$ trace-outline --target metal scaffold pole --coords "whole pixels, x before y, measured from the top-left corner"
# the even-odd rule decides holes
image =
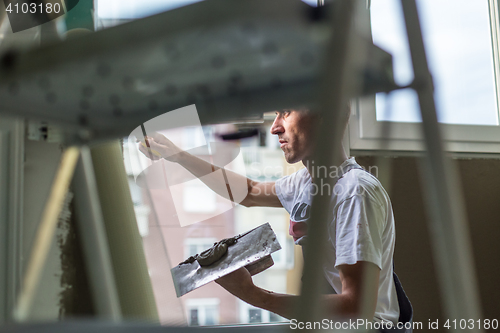
[[[90,150],[88,147],[82,147],[79,161],[76,168],[73,183],[75,194],[75,212],[77,216],[78,231],[81,238],[82,247],[85,258],[85,263],[88,273],[93,300],[97,317],[106,320],[110,320],[117,321],[121,320],[121,312],[109,248],[97,188]]]
[[[358,85],[357,78],[354,74],[356,63],[362,63],[354,60],[353,54],[364,54],[352,51],[355,47],[359,47],[355,41],[353,23],[357,1],[342,1],[335,4],[335,15],[331,23],[334,33],[330,41],[323,60],[325,68],[320,87],[319,96],[319,113],[322,119],[316,141],[324,144],[317,144],[314,156],[315,166],[337,166],[342,163],[339,159],[343,129],[343,114],[349,100],[356,95]],[[296,319],[304,322],[321,319],[325,310],[321,304],[321,298],[323,266],[325,256],[327,225],[331,197],[329,192],[321,192],[314,195],[310,220],[314,221],[309,227],[305,255],[303,282]],[[333,188],[336,179],[327,176],[316,179],[321,187]]]
[[[466,214],[464,202],[455,165],[444,152],[444,144],[437,118],[436,109],[433,93],[433,82],[429,69],[415,0],[400,0],[402,4],[415,77],[413,85],[418,95],[422,119],[423,130],[426,146],[426,155],[422,162],[421,173],[429,218],[429,226],[445,315],[449,320],[472,319],[476,320],[481,318],[481,312],[471,242],[468,230]]]

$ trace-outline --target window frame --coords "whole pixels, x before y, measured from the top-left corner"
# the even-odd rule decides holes
[[[348,129],[349,147],[353,155],[381,150],[390,151],[395,154],[419,153],[425,150],[421,123],[376,121],[375,95],[365,97],[356,99],[352,105],[352,111]],[[467,125],[447,124],[441,123],[441,127],[446,150],[457,155],[475,157],[479,154],[497,157],[500,152],[500,125]],[[493,65],[497,105],[497,112],[499,112],[500,103],[500,15],[499,0],[488,0],[489,10],[491,39],[493,56]],[[363,20],[370,20],[370,10],[359,13]],[[371,24],[367,25],[371,35]]]

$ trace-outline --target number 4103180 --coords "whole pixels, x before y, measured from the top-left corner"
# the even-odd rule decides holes
[[[10,2],[6,9],[8,13],[22,14],[21,13],[27,14],[28,13],[34,14],[39,13],[45,13],[49,14],[54,13],[59,13],[61,10],[61,5],[58,3],[53,3],[55,4],[49,2],[45,3],[38,3],[40,4],[32,3],[23,3],[21,4],[17,3],[13,6]]]
[[[456,319],[452,320],[448,319],[444,324],[443,327],[449,329],[455,329],[453,330],[460,329],[494,329],[494,330],[498,329],[498,319],[489,320],[491,319],[485,319],[481,320],[481,319],[476,320],[472,319],[467,319],[469,320],[463,319],[458,320]]]

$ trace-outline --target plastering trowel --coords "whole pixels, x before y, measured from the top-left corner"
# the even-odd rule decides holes
[[[270,254],[282,248],[281,247],[276,236],[269,224],[270,223],[266,223],[245,233],[215,243],[213,247],[189,258],[175,267],[171,269],[173,279],[177,295],[179,297],[193,290],[230,273],[242,267],[246,267],[252,276],[259,273],[270,267],[274,264]]]

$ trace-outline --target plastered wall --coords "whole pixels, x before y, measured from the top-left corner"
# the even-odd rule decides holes
[[[355,157],[362,166],[391,165],[389,192],[393,204],[397,231],[395,261],[396,270],[414,307],[414,320],[423,322],[425,327],[429,320],[445,320],[441,305],[427,224],[426,215],[419,178],[418,161],[413,157],[388,158],[389,164],[380,161],[373,157]],[[457,161],[464,193],[473,248],[484,318],[500,320],[500,238],[500,160],[488,159],[461,159]]]

